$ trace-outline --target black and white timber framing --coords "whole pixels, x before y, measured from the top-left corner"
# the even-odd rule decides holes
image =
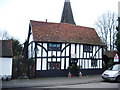
[[[70,0],[65,0],[64,7],[61,19],[61,23],[54,23],[44,22],[34,21],[30,20],[29,30],[28,37],[26,43],[26,47],[25,51],[27,51],[24,53],[26,58],[31,58],[35,60],[35,76],[38,77],[58,76],[66,76],[68,73],[68,68],[71,64],[71,60],[74,59],[78,60],[77,61],[77,66],[80,67],[79,70],[80,71],[85,75],[92,74],[98,74],[102,72],[102,64],[103,48],[103,44],[101,41],[94,28],[91,28],[80,26],[75,25],[75,24],[71,7]],[[25,54],[28,53],[28,55]],[[68,23],[70,24],[65,24]],[[28,48],[27,46],[28,43]]]
[[[84,75],[95,74],[100,74],[102,71],[102,62],[103,50],[103,46],[99,45],[83,44],[78,43],[74,43],[56,42],[50,42],[34,41],[33,36],[32,30],[29,30],[29,34],[28,37],[30,34],[29,41],[29,53],[28,57],[31,58],[33,58],[35,61],[35,76],[37,77],[41,77],[58,76],[66,76],[68,74],[68,70],[67,68],[69,67],[71,58],[76,58],[78,61],[76,65],[82,67],[78,70],[81,71]],[[49,45],[56,45],[56,47],[52,47]],[[30,29],[32,29],[31,27]]]

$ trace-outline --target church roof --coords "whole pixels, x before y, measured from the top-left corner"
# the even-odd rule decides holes
[[[34,41],[47,42],[57,42],[72,43],[88,44],[95,45],[103,45],[103,43],[101,41],[94,28],[85,27],[81,26],[77,26],[72,24],[62,23],[52,23],[46,22],[36,21],[30,20],[30,22],[32,29],[33,37]]]
[[[65,0],[64,6],[61,19],[61,23],[64,23],[75,24],[75,23],[72,11],[71,7],[70,0]]]

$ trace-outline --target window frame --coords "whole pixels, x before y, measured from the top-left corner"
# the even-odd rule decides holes
[[[61,62],[48,62],[48,70],[60,70],[61,69]],[[57,69],[57,65],[59,65]],[[52,68],[55,67],[55,68]],[[53,65],[52,64],[53,64]],[[55,66],[54,66],[55,65]]]
[[[96,59],[91,59],[91,67],[97,67],[97,64],[98,60]]]
[[[93,51],[93,46],[91,45],[83,45],[83,51],[86,52],[92,53]]]

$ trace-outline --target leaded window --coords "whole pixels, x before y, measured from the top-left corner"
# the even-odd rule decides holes
[[[48,69],[60,69],[60,62],[48,62]]]
[[[95,59],[91,59],[91,67],[97,67],[97,61],[99,60]]]
[[[92,53],[93,49],[93,46],[89,45],[84,45],[83,48],[84,48],[84,52],[88,52]]]

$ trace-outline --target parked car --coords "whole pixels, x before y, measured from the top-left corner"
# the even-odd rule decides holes
[[[102,77],[104,80],[111,81],[115,81],[120,82],[120,64],[116,64],[114,65],[105,71],[103,72]]]

